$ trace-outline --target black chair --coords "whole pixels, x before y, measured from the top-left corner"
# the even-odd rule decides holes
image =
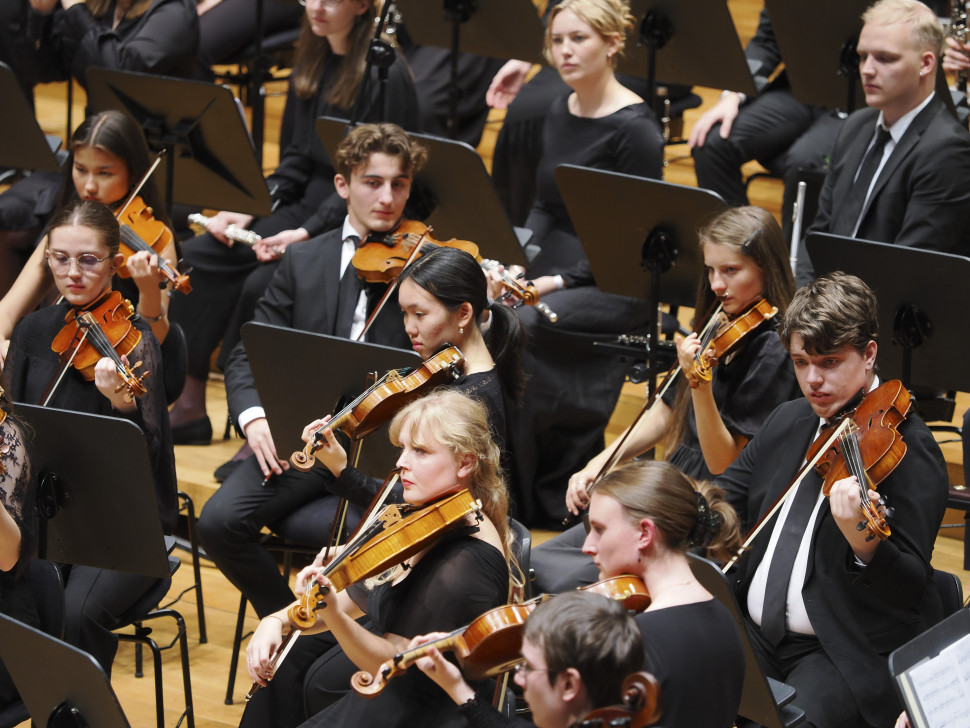
[[[32,559],[28,564],[22,577],[32,592],[40,622],[39,627],[45,633],[58,639],[63,638],[65,609],[63,580],[56,564],[42,559]],[[0,728],[12,728],[29,719],[29,712],[23,701],[19,699],[0,709]]]
[[[207,643],[207,637],[202,586],[199,544],[196,529],[197,520],[193,502],[190,496],[182,491],[178,491],[179,505],[179,513],[185,513],[187,527],[188,543],[181,539],[175,539],[175,543],[181,548],[186,549],[191,552],[194,578],[194,583],[185,589],[169,602],[163,605],[162,608],[167,608],[178,602],[188,591],[194,591],[196,596],[199,631],[199,643]]]
[[[145,644],[152,652],[155,682],[157,727],[164,728],[164,706],[161,652],[171,648],[179,642],[185,701],[185,709],[179,722],[184,718],[188,728],[194,728],[194,711],[189,664],[187,630],[184,619],[180,613],[173,609],[165,607],[156,608],[170,589],[172,579],[159,579],[156,584],[124,614],[120,616],[116,629],[133,626],[134,634],[118,634],[120,641],[135,643],[135,677],[143,677],[141,646]],[[152,629],[144,626],[145,622],[165,617],[173,618],[176,628],[176,635],[169,644],[161,646],[151,637]],[[180,565],[179,558],[169,555],[170,571],[173,575]],[[174,539],[165,538],[174,549]]]
[[[509,525],[515,535],[516,540],[514,553],[524,578],[523,591],[523,599],[527,600],[533,597],[532,588],[534,577],[530,567],[532,536],[528,528],[513,518],[509,518]]]
[[[795,688],[766,677],[750,642],[742,613],[730,584],[717,565],[706,559],[690,554],[690,562],[693,573],[703,586],[728,609],[739,629],[746,656],[746,666],[739,715],[768,728],[793,728],[805,720],[805,712],[791,703],[796,696]]]
[[[943,607],[943,612],[945,618],[953,614],[963,607],[963,593],[962,584],[959,578],[954,574],[936,569],[933,574],[933,581],[940,595]]]

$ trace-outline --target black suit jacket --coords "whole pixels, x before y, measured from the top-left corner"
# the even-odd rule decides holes
[[[336,335],[338,330],[337,318],[342,240],[340,228],[310,240],[292,245],[287,250],[256,308],[253,320],[315,333]],[[231,416],[236,421],[240,413],[251,407],[261,405],[244,345],[240,342],[233,350],[225,370],[227,397]],[[374,343],[407,348],[410,342],[404,330],[396,297],[391,297],[368,333],[367,340]]]
[[[888,654],[939,620],[943,614],[939,597],[933,585],[930,559],[937,531],[944,513],[949,484],[943,455],[924,422],[913,413],[900,428],[907,451],[897,467],[878,487],[896,513],[889,523],[893,534],[880,544],[872,561],[864,569],[856,567],[851,549],[832,516],[827,501],[822,504],[815,526],[803,593],[807,612],[821,645],[853,691],[860,712],[870,724],[891,725],[899,711],[887,665]],[[726,492],[747,528],[751,526],[769,509],[804,462],[804,457],[820,422],[805,399],[785,403],[776,409],[735,461],[716,481]],[[738,596],[742,606],[746,605],[747,591],[755,571],[764,556],[774,522],[769,523],[739,563]],[[819,475],[812,472],[803,483],[820,487]]]
[[[856,238],[929,249],[970,256],[970,134],[952,116],[937,95],[914,119],[882,169],[867,203]],[[837,140],[830,167],[820,195],[818,213],[809,231],[852,237],[855,220],[840,220],[840,212],[865,153],[874,135],[879,110],[868,108],[852,113]],[[807,281],[812,273],[807,256],[799,255],[798,282]]]

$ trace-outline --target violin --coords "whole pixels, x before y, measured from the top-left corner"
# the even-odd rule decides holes
[[[64,367],[57,382],[71,365],[78,370],[86,381],[94,381],[96,364],[104,357],[111,358],[124,383],[117,391],[126,390],[126,402],[145,394],[146,390],[142,382],[149,372],[137,376],[134,372],[143,362],[138,362],[130,368],[123,363],[121,356],[129,354],[140,342],[142,334],[130,321],[135,309],[119,292],[111,290],[95,302],[82,309],[71,309],[65,316],[65,325],[54,338],[51,348],[59,357]],[[48,403],[56,385],[56,381],[43,404]]]
[[[358,247],[352,259],[352,263],[361,279],[368,282],[383,283],[390,283],[395,280],[414,256],[420,254],[420,249],[426,244],[458,248],[472,255],[477,261],[481,261],[477,244],[468,241],[455,239],[440,241],[432,237],[433,228],[418,221],[405,220],[392,232],[385,234],[373,233]]]
[[[464,356],[455,346],[446,345],[415,369],[410,367],[390,371],[330,419],[327,424],[315,431],[313,435],[302,451],[295,451],[290,458],[291,464],[300,471],[307,472],[313,467],[315,453],[325,441],[324,430],[343,431],[352,440],[360,440],[389,420],[403,407],[430,389],[458,378],[464,365]]]
[[[189,276],[180,273],[160,254],[174,239],[171,230],[162,222],[154,218],[153,209],[146,204],[140,196],[135,195],[115,214],[120,226],[121,238],[120,251],[125,258],[125,262],[117,271],[122,278],[130,278],[131,274],[127,267],[127,260],[137,252],[148,251],[158,254],[158,267],[175,289],[187,294],[192,290],[189,281]]]
[[[844,417],[850,422],[834,443],[826,447],[814,468],[823,478],[822,493],[828,496],[834,483],[849,476],[855,476],[860,484],[861,506],[864,520],[859,523],[858,530],[867,530],[867,540],[874,538],[885,540],[891,533],[885,517],[878,512],[877,505],[886,506],[883,498],[874,505],[868,495],[869,489],[874,490],[898,465],[908,449],[898,430],[899,424],[904,421],[912,407],[912,396],[899,380],[891,380],[884,383],[865,396],[857,408]],[[809,448],[808,457],[812,458],[822,447],[825,437],[821,436]]]
[[[621,726],[629,728],[643,728],[657,722],[662,715],[662,705],[659,681],[650,673],[641,671],[629,675],[624,681],[622,688],[622,704],[593,710],[574,724],[572,728],[604,728],[608,726]]]
[[[558,315],[546,304],[540,301],[540,295],[532,281],[522,282],[522,276],[513,277],[504,269],[501,274],[501,283],[505,291],[497,300],[502,301],[512,297],[517,300],[512,307],[517,308],[523,305],[533,306],[552,323],[557,323]],[[481,261],[482,269],[488,271],[497,270],[501,265],[497,260],[485,259]]]
[[[470,515],[479,511],[481,504],[465,489],[422,507],[390,505],[385,507],[374,521],[354,537],[337,557],[324,568],[323,573],[330,581],[336,591],[340,591],[352,584],[377,575],[403,562],[431,545],[449,530],[460,525]],[[306,591],[288,610],[288,618],[297,627],[285,636],[274,657],[274,671],[302,630],[311,628],[316,622],[316,614],[330,590],[316,583],[309,586]],[[255,682],[245,700],[250,700],[261,685]]]
[[[701,338],[701,347],[695,355],[691,375],[704,381],[711,381],[713,366],[746,335],[777,314],[779,309],[761,297],[743,313],[732,319],[721,322],[715,327],[705,331]]]
[[[555,596],[542,595],[522,604],[511,604],[491,609],[468,624],[443,637],[402,652],[383,664],[374,675],[360,670],[351,678],[351,686],[357,694],[370,699],[381,692],[389,680],[403,673],[432,648],[456,652],[463,673],[469,680],[478,680],[493,677],[508,671],[521,660],[522,636],[526,619],[539,604]],[[642,580],[634,576],[622,575],[579,588],[622,602],[626,609],[641,612],[650,605],[650,597]]]

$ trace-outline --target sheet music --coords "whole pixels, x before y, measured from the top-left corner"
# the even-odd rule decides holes
[[[970,635],[966,635],[942,651],[935,657],[924,660],[899,676],[912,722],[919,728],[970,728]]]

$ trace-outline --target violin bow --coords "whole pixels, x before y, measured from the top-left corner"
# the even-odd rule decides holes
[[[164,148],[157,153],[155,159],[149,168],[135,186],[129,196],[116,214],[116,218],[126,209],[139,194],[142,189],[159,165],[166,152]]]
[[[358,341],[363,341],[364,337],[392,294],[396,289],[398,282],[399,275],[390,284],[366,322],[363,329],[356,339]],[[421,249],[427,240],[434,228],[428,226],[425,231],[421,233],[419,240],[409,255],[402,267],[402,271],[416,259]]]
[[[813,457],[805,463],[773,504],[761,517],[754,527],[746,534],[744,542],[738,550],[722,569],[722,573],[727,573],[739,559],[749,548],[768,522],[786,501],[794,489],[814,467],[830,448],[843,434],[851,425],[853,421],[850,417],[846,417],[833,430]]]

